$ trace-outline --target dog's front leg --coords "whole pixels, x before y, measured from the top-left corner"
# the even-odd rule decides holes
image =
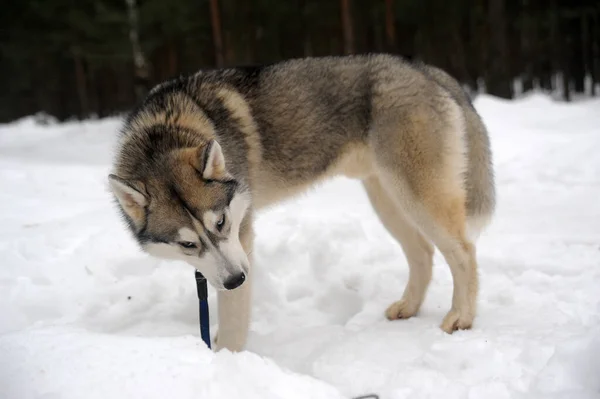
[[[249,261],[247,277],[244,283],[239,287],[233,290],[218,292],[218,307],[219,327],[216,340],[216,350],[225,348],[231,351],[239,351],[243,350],[246,343],[249,328],[251,312],[251,287],[253,278],[252,267],[253,261],[252,256],[253,234],[252,226],[251,222],[252,218],[248,215],[240,227],[240,241]]]
[[[218,307],[219,325],[216,342],[216,350],[225,348],[231,351],[240,351],[244,349],[248,333],[250,317],[250,312],[251,278],[247,278],[243,285],[236,289],[231,291],[218,291]]]

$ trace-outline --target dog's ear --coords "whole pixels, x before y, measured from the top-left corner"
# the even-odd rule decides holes
[[[125,180],[111,173],[108,177],[110,189],[116,197],[125,213],[129,216],[136,225],[141,225],[145,216],[145,208],[149,201],[147,195],[143,193],[144,189],[140,183]]]
[[[212,180],[223,177],[227,174],[225,167],[225,161],[221,147],[216,140],[211,140],[202,148],[198,148],[199,171],[201,172],[203,178],[207,180]]]

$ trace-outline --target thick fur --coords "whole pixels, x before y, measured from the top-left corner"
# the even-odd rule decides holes
[[[382,223],[403,248],[410,268],[409,279],[402,298],[386,310],[388,319],[409,318],[418,312],[430,281],[434,246],[440,250],[450,267],[454,282],[452,305],[440,327],[447,332],[471,327],[475,316],[478,285],[475,248],[469,234],[481,230],[490,219],[494,209],[494,180],[489,140],[483,123],[458,83],[442,70],[423,64],[410,64],[397,56],[373,55],[298,59],[260,67],[245,67],[205,71],[158,85],[125,123],[110,183],[126,222],[143,249],[158,256],[185,260],[206,275],[211,284],[219,289],[219,346],[241,351],[245,343],[250,315],[252,227],[253,212],[294,195],[331,176],[344,175],[361,180]],[[241,274],[247,278],[239,288],[224,291]],[[224,216],[228,227],[217,225]]]

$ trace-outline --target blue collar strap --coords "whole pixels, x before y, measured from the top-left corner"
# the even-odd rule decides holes
[[[209,317],[208,294],[207,281],[203,275],[199,271],[195,271],[195,277],[199,302],[199,317],[201,337],[210,350],[211,346],[210,330]]]

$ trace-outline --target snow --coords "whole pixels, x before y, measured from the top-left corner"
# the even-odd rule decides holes
[[[210,352],[199,338],[195,284],[191,268],[183,264],[156,260],[140,252],[120,221],[105,184],[120,119],[40,125],[31,117],[0,127],[0,395],[5,399],[135,398],[345,398],[377,392],[383,399],[434,398],[562,398],[577,399],[600,398],[600,100],[587,100],[565,105],[537,93],[511,102],[482,95],[475,102],[490,130],[498,185],[498,209],[492,225],[479,239],[478,250],[481,283],[479,313],[473,329],[446,336],[438,327],[451,302],[451,275],[440,254],[436,252],[433,281],[419,316],[408,320],[389,322],[383,316],[384,307],[400,297],[408,272],[402,251],[377,220],[358,182],[338,178],[300,197],[263,212],[257,222],[254,312],[247,352]],[[216,297],[210,289],[212,333],[216,330]]]

